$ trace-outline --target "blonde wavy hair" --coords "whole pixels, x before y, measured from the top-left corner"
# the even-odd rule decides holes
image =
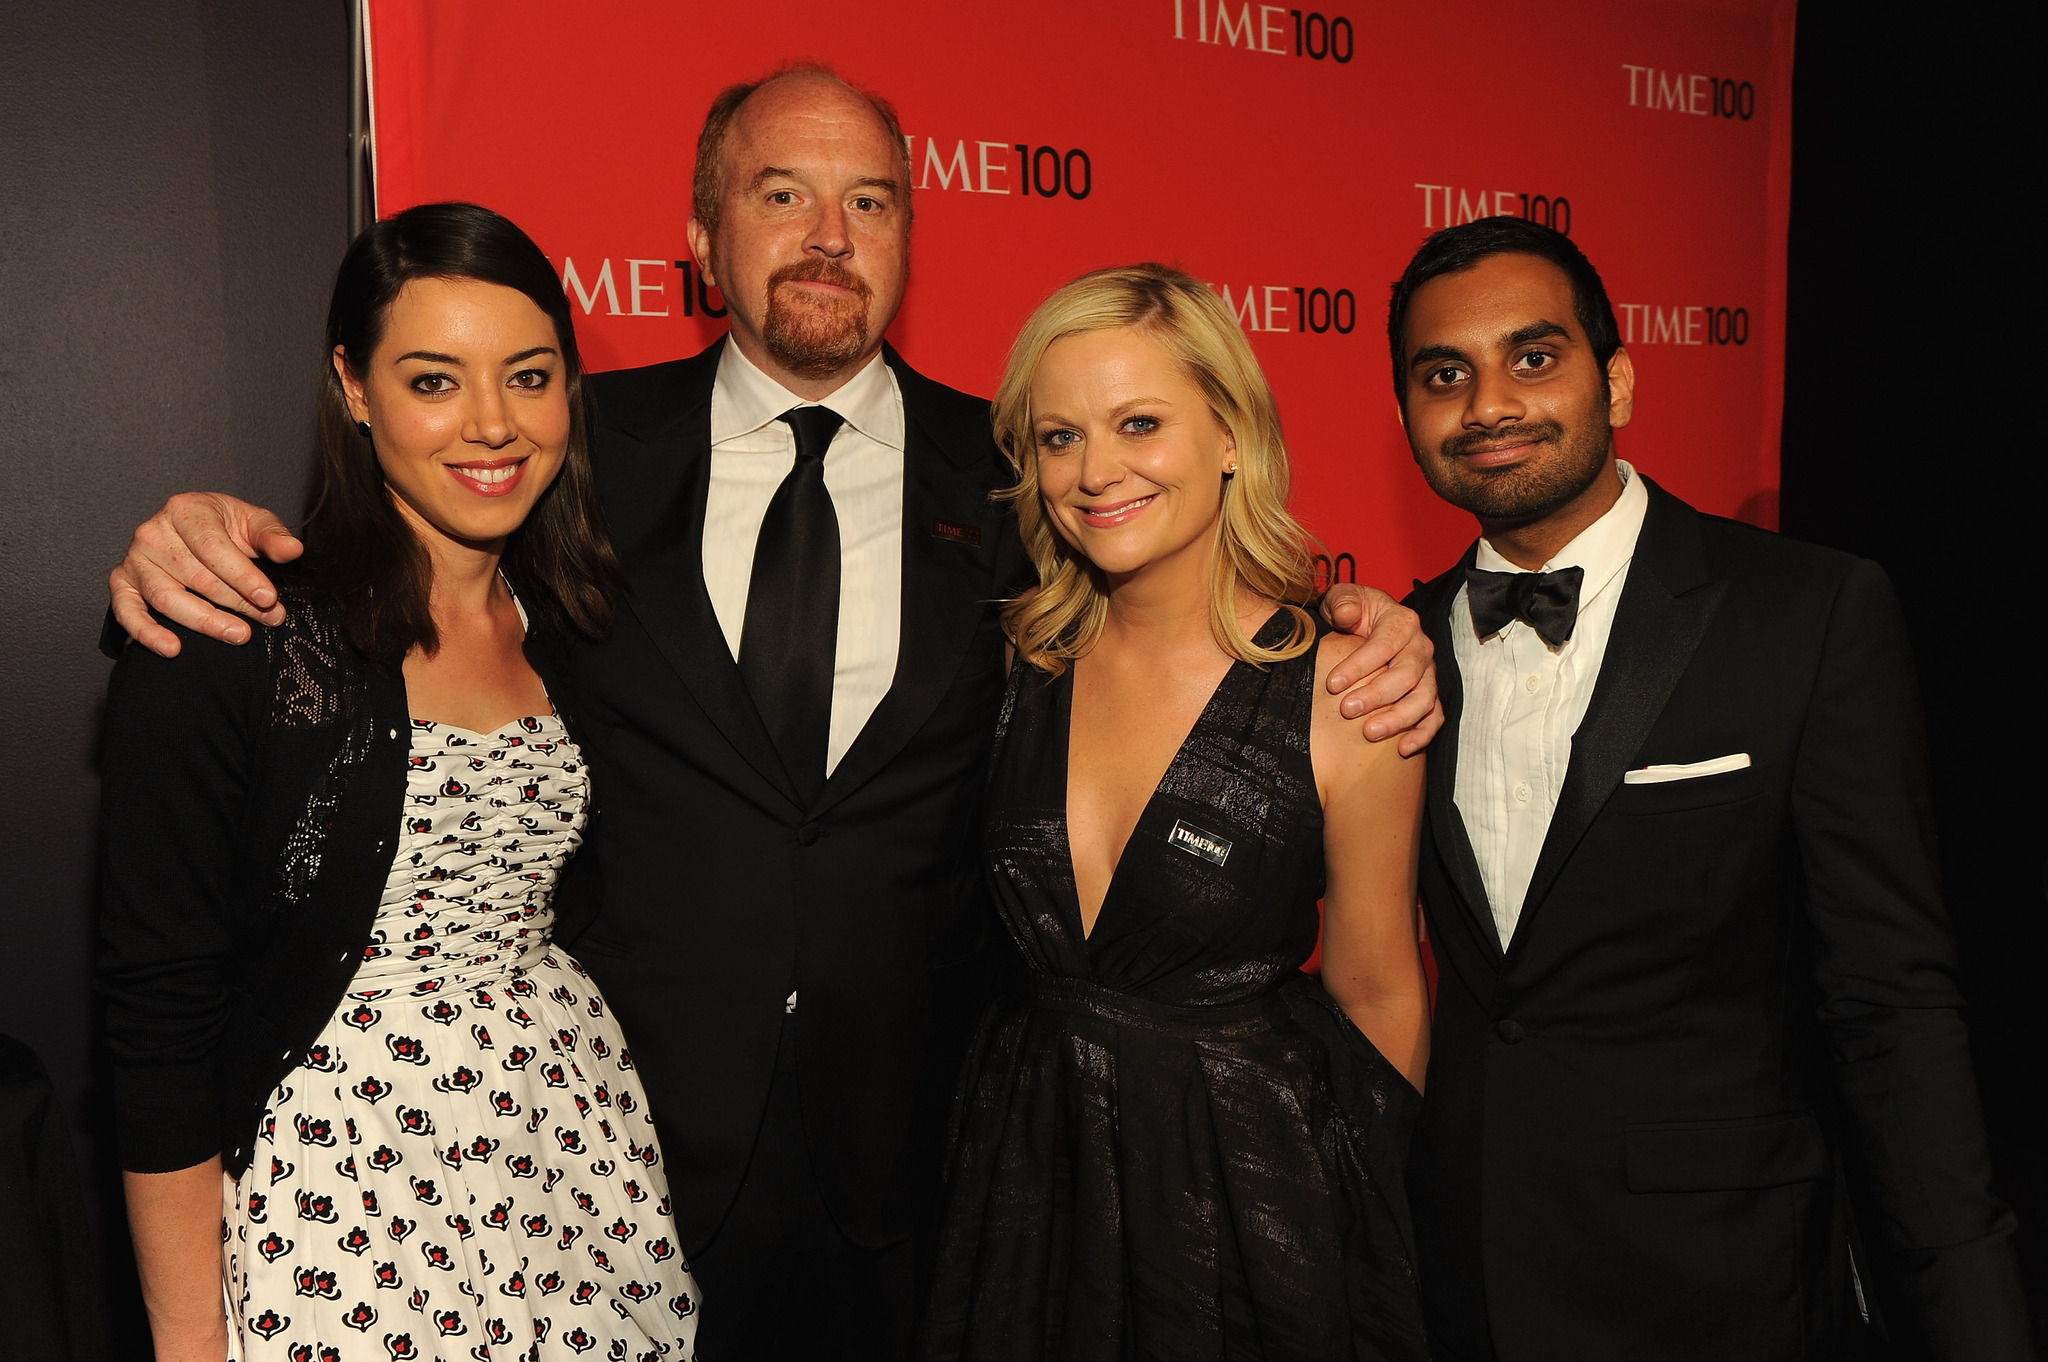
[[[1004,604],[1002,626],[1021,656],[1055,677],[1096,644],[1109,602],[1103,575],[1060,535],[1041,497],[1030,387],[1044,355],[1054,343],[1069,336],[1120,328],[1138,328],[1159,344],[1203,394],[1214,417],[1234,437],[1238,468],[1224,482],[1211,595],[1210,624],[1219,646],[1238,659],[1260,665],[1300,656],[1315,640],[1315,623],[1304,606],[1314,596],[1313,541],[1287,510],[1289,468],[1276,402],[1248,342],[1228,308],[1210,287],[1176,268],[1146,263],[1089,272],[1058,289],[1029,318],[1011,349],[992,413],[997,442],[1018,474],[1018,483],[995,494],[1014,506],[1025,547],[1037,570],[1040,586]],[[1295,619],[1287,640],[1271,650],[1256,645],[1237,621],[1238,585],[1281,603]]]

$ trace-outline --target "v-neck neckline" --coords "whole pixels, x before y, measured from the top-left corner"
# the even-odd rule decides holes
[[[1161,790],[1183,758],[1192,739],[1213,710],[1239,669],[1251,665],[1240,658],[1232,658],[1159,776],[1114,861],[1092,928],[1084,919],[1081,908],[1069,817],[1074,689],[1077,667],[1070,664],[1060,684],[1061,735],[1058,780],[1061,801],[1060,832],[1066,871],[1066,899],[1077,938],[1085,955],[1117,890],[1125,857],[1160,797]],[[1261,637],[1286,607],[1278,606],[1249,637]]]

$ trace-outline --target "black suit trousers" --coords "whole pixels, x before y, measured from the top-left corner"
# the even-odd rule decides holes
[[[825,1203],[806,1147],[793,1026],[785,1025],[766,1111],[741,1186],[723,1225],[690,1264],[704,1300],[698,1344],[700,1362],[900,1362],[910,1356],[916,1283],[914,1244],[909,1239],[881,1249],[861,1248],[838,1227]]]

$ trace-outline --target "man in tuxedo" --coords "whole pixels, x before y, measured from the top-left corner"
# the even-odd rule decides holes
[[[559,894],[565,936],[619,1015],[657,1117],[678,1230],[706,1301],[698,1346],[707,1362],[907,1356],[914,1297],[914,1238],[941,1170],[944,1109],[1000,950],[983,884],[976,807],[1005,668],[995,604],[1031,582],[1014,523],[989,495],[1015,478],[994,446],[987,402],[923,378],[882,341],[909,275],[910,169],[894,112],[820,68],[800,68],[720,94],[700,138],[688,239],[707,280],[722,287],[731,333],[694,358],[593,376],[599,487],[629,586],[611,639],[570,647],[582,739],[591,749],[603,824]],[[144,527],[113,583],[117,616],[146,645],[165,642],[144,604],[230,642],[248,637],[247,626],[184,592],[190,586],[263,617],[276,599],[244,554],[290,557],[298,548],[273,517],[228,498],[185,496]],[[1345,604],[1373,634],[1333,679],[1367,732],[1418,749],[1437,725],[1427,643],[1408,612],[1376,593]],[[579,935],[573,904],[600,879],[602,907]]]
[[[1437,1356],[1459,1362],[1813,1358],[1861,1354],[1865,1313],[1908,1355],[1976,1362],[2030,1355],[2007,1210],[1987,1193],[1988,1157],[1962,1019],[1952,929],[1939,897],[1914,671],[1890,587],[1876,565],[1697,512],[1616,457],[1613,430],[1629,423],[1636,378],[1598,275],[1569,239],[1520,219],[1492,218],[1439,232],[1422,246],[1394,291],[1389,320],[1396,392],[1415,459],[1435,492],[1477,518],[1482,536],[1458,564],[1411,596],[1435,642],[1447,726],[1432,751],[1421,887],[1440,978],[1426,1098],[1410,1166],[1421,1281]]]

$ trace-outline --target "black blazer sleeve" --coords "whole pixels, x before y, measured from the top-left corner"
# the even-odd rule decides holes
[[[176,627],[183,651],[167,660],[136,644],[125,647],[112,673],[101,747],[100,905],[96,981],[105,1009],[105,1038],[111,1056],[117,1141],[121,1165],[132,1172],[163,1172],[192,1166],[222,1150],[214,1056],[228,1010],[236,938],[231,912],[242,858],[241,830],[254,785],[267,666],[263,639],[235,648]]]
[[[1989,1161],[1965,1030],[1952,928],[1941,900],[1925,748],[1911,654],[1891,585],[1876,564],[1859,561],[1846,573],[1835,600],[1794,775],[1793,808],[1805,882],[1819,1008],[1859,1177],[1875,1222],[1865,1229],[1884,1261],[1861,1265],[1898,1309],[1885,1311],[1892,1329],[1924,1333],[1925,1355],[1945,1359],[2028,1358],[2026,1313],[2011,1245],[2013,1215],[1988,1193]]]

